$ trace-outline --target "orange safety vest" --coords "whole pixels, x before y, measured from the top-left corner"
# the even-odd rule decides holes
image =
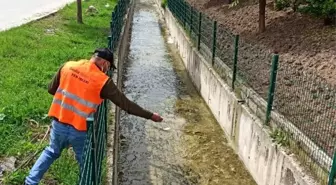
[[[62,68],[60,74],[60,83],[58,88],[54,96],[53,101],[48,114],[51,117],[55,117],[60,122],[72,125],[75,128],[80,131],[86,131],[87,129],[86,120],[88,117],[92,117],[94,112],[96,112],[98,105],[104,100],[100,98],[101,90],[108,79],[108,76],[101,71],[99,69],[95,64],[86,60],[81,60],[77,62],[73,61],[67,62]]]

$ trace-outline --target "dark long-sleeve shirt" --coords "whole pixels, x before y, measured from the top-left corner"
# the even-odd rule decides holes
[[[103,87],[100,93],[100,97],[103,99],[108,99],[112,101],[112,102],[123,110],[130,114],[141,117],[146,119],[150,119],[152,116],[154,114],[144,109],[135,103],[129,100],[117,87],[111,78],[109,78]],[[59,85],[60,81],[60,73],[62,66],[61,66],[55,75],[50,83],[48,88],[48,92],[53,95],[55,94]]]

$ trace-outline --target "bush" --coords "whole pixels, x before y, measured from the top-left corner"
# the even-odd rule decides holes
[[[308,13],[317,17],[323,18],[325,22],[326,26],[327,25],[335,23],[336,9],[336,2],[333,1],[335,0],[306,0],[307,4],[308,5],[300,9],[301,12]]]
[[[275,0],[274,5],[274,9],[277,10],[282,10],[286,8],[291,7],[295,13],[297,11],[299,6],[305,3],[305,0]]]
[[[276,10],[283,10],[285,8],[290,7],[291,3],[290,4],[290,0],[275,0],[275,5],[274,5]]]

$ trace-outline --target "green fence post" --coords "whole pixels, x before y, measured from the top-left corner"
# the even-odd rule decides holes
[[[180,11],[180,17],[182,22],[181,22],[184,28],[185,28],[185,22],[184,9],[185,9],[184,6],[184,2],[181,0],[180,1],[180,6],[181,4]]]
[[[112,37],[110,36],[108,36],[108,47],[111,51],[112,47],[112,43],[111,43],[112,41]]]
[[[87,118],[88,124],[92,124],[92,131],[91,148],[91,157],[92,165],[91,169],[92,185],[98,185],[97,179],[98,181],[97,174],[98,170],[97,169],[97,144],[96,131],[96,127],[94,118]]]
[[[201,28],[202,18],[202,14],[203,13],[199,12],[199,17],[198,32],[198,38],[197,45],[197,49],[200,50],[201,35]]]
[[[179,22],[182,24],[181,13],[181,4],[180,0],[176,0],[176,5],[175,6],[176,10],[176,14]]]
[[[192,31],[192,23],[193,25],[192,21],[192,17],[193,13],[192,15],[193,9],[191,5],[190,6],[190,15],[189,28],[190,37],[191,37]]]
[[[239,35],[235,35],[234,44],[234,54],[233,69],[232,84],[232,88],[234,91],[235,87],[236,76],[237,70],[237,66],[238,56],[238,52],[239,46],[238,48],[239,42]]]
[[[328,185],[334,185],[334,181],[336,174],[336,152],[334,152],[333,160],[329,176]]]
[[[186,30],[187,20],[187,2],[183,1],[183,7],[184,15],[183,13],[184,26]]]
[[[213,40],[212,45],[212,65],[214,65],[216,53],[216,41],[217,25],[217,21],[214,21],[213,24],[213,37],[211,38],[213,38],[212,42]]]
[[[270,116],[272,109],[273,102],[275,89],[278,64],[279,55],[278,54],[274,54],[272,58],[272,67],[269,90],[268,95],[267,107],[266,114],[266,119],[265,124],[268,125],[270,120]]]
[[[88,165],[86,169],[86,175],[84,175],[86,178],[84,182],[81,179],[81,183],[80,184],[82,185],[82,183],[87,184],[87,183],[95,185],[96,180],[95,177],[95,170],[92,168],[95,168],[95,164],[94,155],[95,151],[94,146],[94,124],[94,117],[88,117],[86,120],[87,125],[88,141],[90,143],[88,147],[89,148],[86,148],[87,151],[86,156],[86,160],[84,160],[89,162],[84,162]],[[83,177],[83,176],[81,176],[82,179]],[[91,136],[91,137],[88,136],[92,135]]]

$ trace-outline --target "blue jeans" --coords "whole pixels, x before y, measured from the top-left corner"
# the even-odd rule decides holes
[[[74,151],[76,155],[76,159],[79,164],[81,170],[82,166],[82,156],[85,142],[86,138],[86,132],[76,130],[75,128],[69,125],[57,122],[58,121],[52,121],[52,127],[50,135],[50,144],[44,150],[30,171],[29,175],[25,178],[25,183],[29,185],[37,185],[43,177],[44,173],[48,170],[50,166],[61,154],[62,150],[70,145],[72,146]]]

